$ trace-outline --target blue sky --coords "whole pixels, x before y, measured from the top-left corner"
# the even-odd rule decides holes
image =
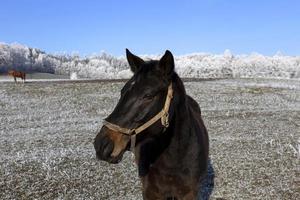
[[[117,56],[126,54],[124,48],[128,48],[137,54],[160,54],[167,48],[177,55],[200,52],[222,53],[225,49],[229,49],[235,54],[248,54],[252,52],[256,52],[268,55],[272,55],[279,51],[287,55],[300,55],[300,0],[181,0],[150,0],[146,1],[138,0],[87,0],[83,1],[67,0],[1,0],[0,19],[0,42],[10,43],[15,42],[42,49],[49,53],[64,52],[70,53],[77,52],[82,55],[87,55],[103,51]]]

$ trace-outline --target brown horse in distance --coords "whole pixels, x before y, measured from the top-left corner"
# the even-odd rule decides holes
[[[25,72],[18,71],[12,70],[8,72],[8,76],[9,75],[14,77],[14,81],[17,82],[17,77],[22,79],[24,83],[25,81],[26,76]]]

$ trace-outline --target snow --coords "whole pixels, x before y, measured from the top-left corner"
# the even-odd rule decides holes
[[[223,54],[197,53],[179,56],[175,56],[175,60],[176,70],[181,77],[192,78],[273,78],[296,79],[300,79],[300,56],[287,56],[279,52],[272,56],[267,56],[256,53],[248,55],[233,55],[230,50],[226,49]],[[128,78],[132,76],[132,72],[130,71],[125,57],[114,57],[103,52],[99,55],[95,55],[86,57],[81,57],[77,55],[57,54],[58,55],[47,54],[41,50],[14,43],[12,44],[0,43],[0,72],[6,72],[11,69],[15,69],[33,72],[44,72],[68,75],[76,71],[77,76],[83,78],[107,79]],[[162,55],[145,55],[141,58],[148,59],[159,59]]]

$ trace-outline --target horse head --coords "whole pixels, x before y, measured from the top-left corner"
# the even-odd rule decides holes
[[[97,158],[104,160],[110,163],[116,163],[120,162],[125,151],[128,150],[133,149],[145,141],[153,139],[162,132],[163,132],[168,125],[168,120],[172,115],[172,110],[170,107],[172,96],[172,76],[174,72],[174,58],[170,51],[167,50],[160,60],[155,60],[145,61],[137,56],[133,55],[127,48],[126,51],[127,60],[133,74],[130,80],[126,82],[124,86],[121,90],[121,95],[118,103],[112,112],[104,121],[102,128],[98,133],[94,141],[94,145],[96,152]]]

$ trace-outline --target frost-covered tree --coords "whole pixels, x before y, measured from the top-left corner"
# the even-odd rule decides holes
[[[109,79],[116,78],[129,78],[132,74],[129,68],[125,57],[115,57],[104,52],[100,54],[87,57],[81,57],[77,54],[48,54],[36,48],[30,48],[26,46],[18,44],[10,44],[0,43],[0,73],[4,73],[11,69],[21,70],[28,72],[44,72],[69,75],[72,73],[77,73],[78,77],[87,78]],[[300,56],[285,56],[281,53],[278,53],[273,56],[265,56],[257,53],[253,53],[249,55],[233,55],[229,50],[225,50],[223,54],[219,54],[199,53],[175,57],[176,70],[181,77],[200,78],[208,78],[247,77],[251,78],[255,77],[284,78],[300,78]],[[160,55],[144,55],[143,59],[158,59]]]

